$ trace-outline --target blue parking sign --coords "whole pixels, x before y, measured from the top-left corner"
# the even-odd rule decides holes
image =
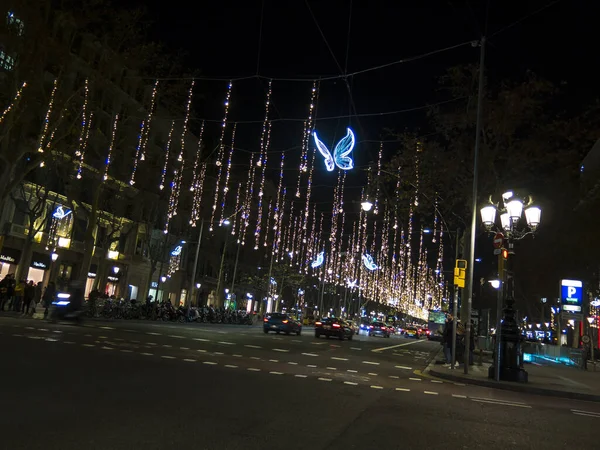
[[[562,279],[561,282],[561,302],[563,311],[577,313],[581,313],[582,309],[583,295],[583,283],[579,280]]]

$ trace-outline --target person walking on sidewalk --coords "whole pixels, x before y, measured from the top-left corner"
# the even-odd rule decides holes
[[[0,311],[4,311],[4,306],[6,302],[7,302],[9,298],[8,293],[8,287],[9,289],[11,275],[7,274],[0,282]]]
[[[35,288],[32,281],[30,281],[24,285],[23,304],[22,303],[21,311],[23,315],[28,315],[30,310],[31,304],[35,295]]]
[[[18,281],[14,290],[14,294],[12,308],[13,312],[19,312],[23,301],[25,291],[25,287],[26,283],[25,280]]]
[[[443,339],[444,353],[446,361],[446,367],[450,367],[452,363],[452,339],[453,331],[455,324],[453,316],[449,313],[448,315],[446,323],[443,333]]]
[[[42,282],[39,282],[35,285],[34,290],[34,295],[31,306],[31,315],[35,314],[37,308],[41,306],[40,301],[41,303],[42,291]]]
[[[42,303],[45,309],[44,314],[44,319],[47,318],[49,309],[54,299],[56,292],[55,282],[49,282],[46,288],[42,297]]]

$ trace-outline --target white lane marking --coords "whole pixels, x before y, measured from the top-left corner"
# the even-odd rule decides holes
[[[375,365],[379,365],[381,363],[369,361],[362,361],[363,364]]]
[[[371,372],[367,374],[370,376],[376,376],[379,374],[375,373],[371,373]]]
[[[146,356],[153,356],[153,355],[152,353],[142,352],[139,354]]]
[[[168,337],[182,339],[186,338],[184,336],[176,335],[168,335]]]
[[[373,389],[383,389],[383,387],[381,386],[373,385],[369,386]]]
[[[267,361],[272,362],[276,363],[280,361],[276,359],[270,359]]]
[[[140,341],[138,340],[133,340],[130,342],[136,343],[140,343]]]
[[[224,355],[224,353],[222,352],[213,352],[214,355]]]
[[[194,340],[202,342],[210,342],[210,340],[208,339],[198,338],[194,338]]]
[[[429,380],[433,383],[435,383],[442,384],[443,382],[444,381],[437,380]]]
[[[334,371],[338,369],[334,367],[326,367],[327,370],[334,370]]]
[[[167,344],[163,344],[162,347],[169,348],[173,347],[172,346]]]
[[[296,362],[288,362],[289,365],[298,365],[298,363]]]
[[[424,391],[424,394],[431,395],[440,395],[436,392],[430,391]]]
[[[197,352],[206,353],[207,351],[203,349],[198,349]]]
[[[248,368],[247,370],[249,371],[258,372],[261,370],[257,368]]]
[[[75,344],[75,342],[71,341],[62,341],[66,344]]]
[[[395,379],[399,379],[399,376],[391,375],[388,377]]]
[[[129,332],[135,332],[135,330],[129,329],[125,329],[122,331]]]
[[[274,337],[271,339],[278,340],[283,340],[283,338],[279,337]]]
[[[285,349],[274,348],[275,349],[271,349],[274,351],[279,352],[289,352],[289,350]]]
[[[482,403],[494,404],[504,406],[511,406],[516,407],[527,408],[531,409],[531,406],[523,404],[508,402],[503,402],[484,399],[479,399],[471,398],[472,401]]]
[[[459,386],[465,386],[465,384],[461,383],[454,383],[454,385]]]
[[[416,340],[410,342],[394,345],[386,347],[379,348],[371,350],[372,352],[376,352],[376,353],[391,349],[405,346],[410,345],[421,342],[420,340]]]
[[[348,381],[344,381],[344,384],[348,385],[357,386],[358,384],[359,383]]]
[[[283,373],[281,372],[273,371],[268,372],[271,374],[278,375],[283,375]]]
[[[577,415],[583,415],[595,417],[599,417],[600,419],[600,414],[599,412],[587,411],[581,410],[571,409],[571,413],[572,412]]]
[[[331,357],[332,360],[344,361],[348,361],[348,358],[336,357]]]
[[[180,347],[181,350],[189,350],[189,348],[187,347]]]
[[[319,355],[312,353],[302,353],[302,355],[307,356],[316,357]]]
[[[307,378],[307,375],[299,374],[297,374],[293,376],[296,376],[294,377],[301,378]]]
[[[113,350],[113,348],[104,346],[102,347],[101,348],[101,349],[108,350]]]
[[[324,345],[327,343],[325,342],[312,342],[313,345]]]
[[[333,380],[329,378],[325,378],[319,377],[318,380],[321,381],[331,382]]]
[[[409,378],[409,380],[414,381],[421,381],[421,379],[419,378],[411,378],[413,377]]]
[[[261,359],[260,357],[252,356],[251,355],[250,359],[257,360],[261,360]]]
[[[163,334],[160,333],[152,332],[146,332],[146,334],[155,336],[159,336]]]
[[[154,345],[154,346],[159,344],[152,342],[148,342],[145,344]]]
[[[84,337],[92,337],[92,335],[90,334],[85,334]],[[106,338],[105,336],[104,338]]]
[[[352,347],[350,347],[351,350],[355,350],[359,351],[363,349],[362,348]]]
[[[216,343],[227,345],[235,345],[235,343],[224,341],[219,341]]]
[[[88,347],[95,347],[95,344],[82,344],[83,346]]]
[[[124,353],[133,353],[133,351],[132,350],[124,349],[119,350]]]
[[[113,330],[116,328],[106,326],[102,326],[98,328],[109,330]]]
[[[358,372],[357,370],[347,369],[347,372],[352,373],[358,373]]]
[[[212,361],[204,361],[203,364],[208,365],[217,365],[217,363]]]
[[[292,340],[290,341],[292,342],[300,343],[303,341],[294,339]]]
[[[243,356],[239,354],[233,354],[232,357],[238,357],[238,358]]]
[[[412,368],[407,366],[396,365],[395,368],[407,370],[412,370]]]
[[[399,391],[406,392],[410,392],[410,389],[406,388],[402,388],[398,387],[394,390]]]
[[[457,398],[465,398],[466,400],[467,396],[466,395],[454,394],[452,394],[452,397]]]
[[[330,347],[339,348],[340,346],[341,345],[331,344],[330,343]]]
[[[235,365],[226,364],[228,365],[224,365],[224,367],[229,368],[235,368],[239,367]]]
[[[318,365],[313,365],[309,364],[308,366],[307,364],[307,367],[312,368],[316,368],[317,366]]]
[[[261,346],[255,345],[244,345],[244,347],[256,349],[262,348]]]
[[[25,328],[25,329],[32,330],[36,329],[34,327],[30,327],[28,326],[26,327]]]
[[[175,357],[167,355],[162,355],[161,358],[168,359],[176,359]]]
[[[484,400],[494,402],[498,402],[516,404],[524,405],[527,403],[523,402],[508,400],[496,399],[492,398],[478,397],[470,397],[473,399],[480,400]]]
[[[183,359],[183,361],[190,362],[194,362],[198,361],[194,359],[185,358],[187,359]]]

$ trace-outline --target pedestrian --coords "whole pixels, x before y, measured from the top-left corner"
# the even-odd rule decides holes
[[[4,306],[5,304],[8,300],[8,288],[10,284],[10,274],[7,274],[0,282],[0,311],[4,311]]]
[[[28,315],[30,310],[31,304],[35,295],[35,287],[33,281],[30,280],[29,282],[25,282],[23,290],[23,302],[21,308],[21,313],[24,315]]]
[[[453,331],[455,324],[453,316],[450,314],[448,314],[447,319],[443,333],[443,337],[444,353],[446,361],[446,367],[450,367],[452,363],[452,343]]]
[[[42,287],[42,282],[38,282],[35,286],[34,296],[32,302],[32,309],[31,313],[32,315],[36,312],[36,308],[41,307]]]
[[[14,295],[12,309],[15,312],[19,312],[24,298],[26,281],[21,279],[16,285],[14,289]]]
[[[475,323],[472,319],[471,322],[471,331],[470,335],[469,352],[469,364],[470,366],[474,365],[474,359],[473,359],[475,347],[475,339],[477,332],[475,328]]]
[[[49,282],[46,288],[42,297],[42,303],[45,309],[44,314],[44,318],[47,318],[50,306],[54,300],[56,292],[55,282]]]

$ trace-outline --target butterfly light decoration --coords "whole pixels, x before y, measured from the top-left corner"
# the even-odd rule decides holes
[[[311,262],[311,266],[312,268],[316,268],[322,265],[324,261],[324,252],[320,252],[317,256],[316,260],[315,260]]]
[[[362,256],[362,260],[364,265],[368,270],[373,271],[377,269],[378,269],[378,267],[375,263],[372,256],[368,254],[363,254]]]
[[[351,280],[349,277],[347,280],[347,287],[352,289],[358,287],[358,281],[357,279]]]
[[[66,217],[70,214],[71,214],[72,210],[70,210],[64,211],[63,207],[60,205],[59,205],[54,212],[52,216],[55,218],[60,220]]]
[[[354,168],[353,159],[349,155],[352,151],[355,145],[355,136],[353,132],[350,128],[347,128],[347,135],[340,140],[336,145],[333,152],[333,156],[327,147],[318,137],[316,131],[313,132],[314,139],[318,150],[325,159],[325,164],[327,171],[333,171],[336,165],[343,170],[350,170]]]

